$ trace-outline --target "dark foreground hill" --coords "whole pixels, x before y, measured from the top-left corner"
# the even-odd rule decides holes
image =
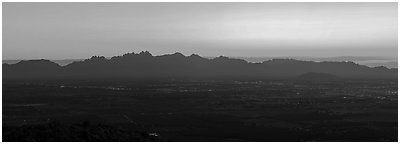
[[[154,56],[147,51],[136,54],[131,52],[122,56],[115,56],[110,59],[100,56],[94,56],[81,62],[74,62],[65,66],[61,66],[49,60],[36,60],[24,61],[14,64],[3,64],[3,78],[7,79],[20,78],[211,78],[256,79],[287,79],[296,78],[300,75],[311,72],[316,73],[324,73],[334,75],[342,78],[361,79],[397,79],[397,69],[389,69],[385,67],[375,67],[373,68],[357,64],[353,62],[324,62],[302,61],[291,59],[274,59],[258,63],[250,63],[241,59],[234,59],[222,56],[211,59],[204,58],[194,54],[187,56],[178,53],[158,56]]]
[[[81,124],[73,124],[67,125],[54,121],[49,123],[43,124],[34,125],[12,126],[3,126],[3,141],[10,142],[115,142],[144,141],[164,141],[155,136],[149,135],[149,133],[145,131],[140,131],[128,130],[113,126],[105,124],[91,124],[87,121],[85,121]]]

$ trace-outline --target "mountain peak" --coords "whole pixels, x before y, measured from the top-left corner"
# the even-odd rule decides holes
[[[176,52],[172,55],[180,55],[185,56],[183,54],[179,52]]]
[[[225,60],[230,59],[228,57],[224,56],[220,56],[218,57],[213,58],[216,60]]]
[[[192,54],[188,57],[191,59],[202,59],[204,58],[196,54]]]
[[[136,54],[133,52],[131,53],[127,53],[121,56],[131,56]]]
[[[190,57],[201,57],[199,55],[195,54],[191,54]]]
[[[151,56],[153,55],[149,52],[147,51],[143,51],[141,52],[137,55],[144,56]]]
[[[93,56],[89,59],[92,60],[102,60],[107,59],[103,56]]]
[[[177,52],[173,54],[171,55],[173,56],[186,57],[181,53]]]
[[[43,59],[40,59],[36,60],[23,60],[15,64],[20,65],[30,65],[35,64],[35,65],[39,64],[46,65],[55,65],[59,66],[59,65],[49,60]]]

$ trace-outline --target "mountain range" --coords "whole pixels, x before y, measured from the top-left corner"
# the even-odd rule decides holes
[[[269,60],[274,59],[287,59],[289,58],[298,60],[309,61],[336,61],[340,62],[341,61],[350,61],[363,65],[370,67],[374,67],[383,66],[389,68],[398,68],[397,58],[391,57],[383,57],[361,56],[349,56],[327,57],[312,57],[290,56],[286,56],[264,57],[240,57],[230,56],[230,58],[242,59],[253,63],[258,63]],[[64,66],[76,61],[82,61],[86,59],[51,59],[51,61],[56,63],[60,65],[60,66]],[[23,60],[2,60],[2,63],[13,64],[14,64],[19,62]],[[203,58],[213,59],[214,57],[207,56]],[[112,57],[106,57],[108,59]]]
[[[33,60],[21,61],[15,64],[3,64],[3,79],[46,78],[120,78],[126,79],[133,78],[214,78],[241,79],[291,79],[307,73],[320,73],[332,75],[342,78],[351,79],[397,79],[397,68],[375,67],[370,67],[347,61],[345,62],[331,62],[327,61],[319,62],[290,59],[274,59],[256,63],[248,62],[242,59],[238,59],[221,56],[212,59],[204,58],[195,54],[188,56],[178,53],[164,55],[158,56],[154,56],[147,51],[137,53],[128,53],[121,56],[115,56],[108,59],[102,56],[94,56],[86,60],[73,62],[65,66],[61,66],[49,60]]]

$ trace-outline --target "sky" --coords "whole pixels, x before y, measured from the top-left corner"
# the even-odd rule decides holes
[[[188,55],[194,53],[203,56],[234,56],[249,57],[294,56],[328,57],[341,56],[366,56],[397,57],[398,36],[397,3],[16,3],[2,2],[2,9],[2,54],[3,59],[73,59],[88,58],[94,55],[110,57],[132,52],[148,51],[155,55],[168,54],[178,52]]]

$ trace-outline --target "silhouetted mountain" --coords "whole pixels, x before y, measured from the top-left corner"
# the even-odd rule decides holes
[[[340,80],[340,78],[334,75],[325,73],[318,73],[311,72],[303,74],[298,77],[298,80],[313,81],[335,81]]]
[[[350,61],[363,65],[370,67],[383,66],[390,68],[397,68],[397,58],[389,57],[381,57],[361,56],[348,56],[328,57],[317,57],[297,56],[288,56],[284,57],[280,56],[275,56],[277,57],[234,57],[236,58],[243,59],[249,62],[261,62],[273,59],[280,59],[284,58],[285,59],[290,58],[288,57],[293,58],[297,60],[310,61],[320,61],[318,62],[325,61],[339,62],[346,61]]]
[[[52,77],[59,76],[59,75],[62,71],[62,67],[57,64],[53,62],[48,60],[41,59],[39,60],[38,60],[21,61],[15,64],[3,64],[3,77],[6,78],[33,78]]]
[[[133,53],[124,54],[123,56],[116,56],[109,59],[101,56],[94,56],[89,59],[69,64],[64,67],[47,60],[40,60],[22,61],[16,64],[3,64],[3,78],[40,78],[44,77],[91,78],[223,78],[246,79],[278,79],[297,78],[299,75],[312,72],[317,73],[331,74],[343,78],[367,78],[371,79],[392,78],[397,78],[397,69],[389,69],[385,67],[378,67],[372,68],[351,62],[324,62],[302,61],[291,59],[274,59],[258,63],[250,63],[241,59],[235,59],[222,56],[211,59],[203,58],[197,55],[193,54],[189,56],[185,56],[179,53],[158,56],[154,56],[146,51],[137,54]]]
[[[85,59],[52,59],[54,60],[49,60],[51,61],[58,64],[58,65],[63,66],[64,66],[71,63],[77,61],[81,61]],[[3,64],[15,64],[21,61],[24,61],[22,60],[2,60]]]
[[[381,62],[370,62],[366,61],[368,62],[359,62],[360,64],[370,66],[368,67],[373,67],[384,66],[390,68],[396,68],[398,67],[398,63],[397,61]]]

